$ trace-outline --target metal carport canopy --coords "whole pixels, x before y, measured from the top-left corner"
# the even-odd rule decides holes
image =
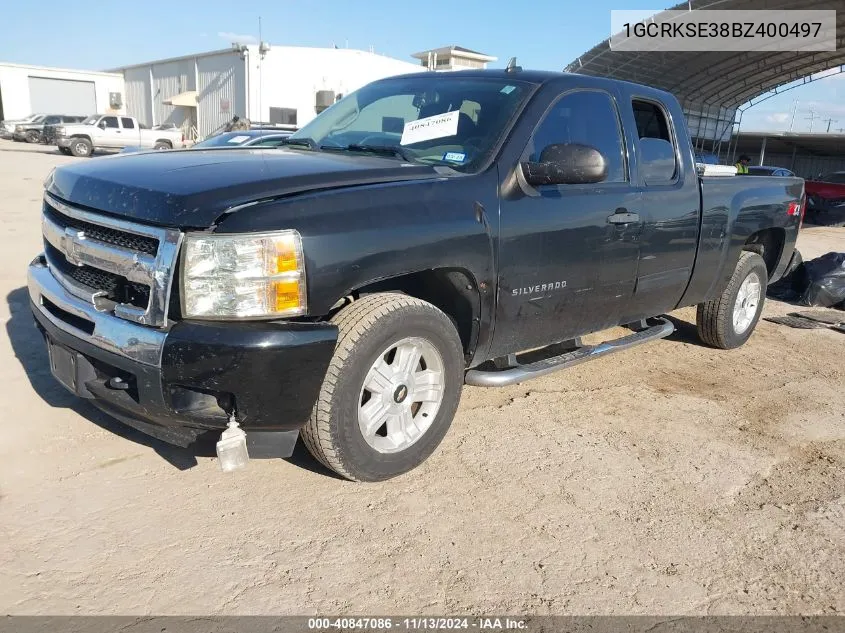
[[[607,39],[582,55],[566,67],[564,71],[620,79],[645,84],[672,92],[683,105],[710,106],[725,108],[732,110],[756,97],[772,90],[813,74],[845,64],[845,3],[841,0],[693,0],[676,5],[670,10],[834,10],[839,9],[837,16],[837,50],[817,52],[734,52],[612,51]]]

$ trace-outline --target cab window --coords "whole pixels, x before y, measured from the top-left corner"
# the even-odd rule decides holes
[[[679,172],[674,138],[666,114],[661,106],[651,101],[634,99],[631,103],[637,130],[638,162],[640,174],[647,185],[668,185],[677,181]]]

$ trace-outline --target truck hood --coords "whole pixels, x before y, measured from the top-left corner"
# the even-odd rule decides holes
[[[284,149],[244,150],[212,150],[199,149],[118,155],[85,160],[55,169],[47,184],[47,191],[70,203],[145,223],[182,228],[207,228],[228,209],[246,203],[312,191],[360,185],[435,178],[440,176],[433,166],[407,164],[392,158]]]

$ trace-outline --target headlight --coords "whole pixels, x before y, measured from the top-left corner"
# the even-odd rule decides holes
[[[291,230],[270,233],[242,234],[188,234],[185,239],[182,267],[182,310],[185,317],[211,319],[280,317],[306,314],[306,299],[305,270],[301,239],[298,232]]]
[[[23,127],[20,125],[16,125],[15,130],[17,132],[21,132],[23,131]]]
[[[55,130],[56,135],[60,136],[64,136],[66,133],[66,129],[63,127],[57,127]]]

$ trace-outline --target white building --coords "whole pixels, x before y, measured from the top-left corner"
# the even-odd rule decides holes
[[[81,115],[110,112],[124,113],[124,82],[122,74],[52,68],[4,63],[0,62],[0,120],[18,119],[34,113]]]
[[[149,126],[168,123],[178,125],[189,135],[204,137],[236,116],[256,121],[293,124],[301,127],[340,97],[372,81],[389,76],[419,72],[418,65],[363,51],[348,49],[248,45],[116,69],[125,79],[127,113]]]
[[[472,69],[485,69],[488,63],[496,61],[495,57],[455,45],[419,52],[411,56],[421,61],[420,65],[426,69],[437,71],[448,71]]]

